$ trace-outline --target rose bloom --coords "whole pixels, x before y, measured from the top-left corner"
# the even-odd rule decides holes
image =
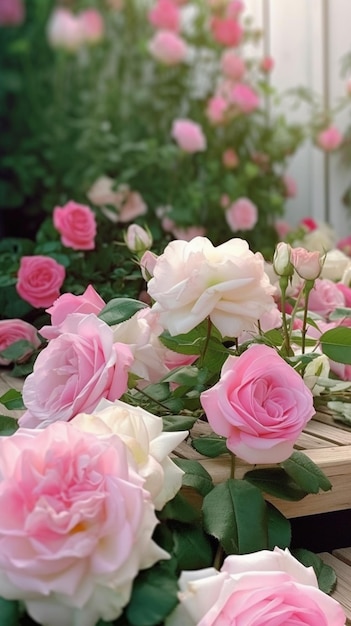
[[[14,318],[8,319],[0,320],[0,366],[8,366],[12,361],[12,360],[1,356],[1,353],[13,344],[22,340],[27,341],[30,345],[25,349],[21,358],[20,362],[24,361],[36,349],[42,344],[39,338],[37,329],[29,323],[21,319]]]
[[[205,237],[196,237],[189,242],[178,240],[170,242],[157,260],[153,272],[153,276],[148,284],[148,291],[155,303],[153,309],[160,313],[160,323],[174,335],[188,332],[208,317],[223,336],[236,337],[243,331],[254,329],[257,321],[265,311],[269,311],[275,305],[272,295],[275,291],[264,271],[264,261],[261,254],[250,251],[247,241],[238,238],[230,240],[216,247]]]
[[[327,152],[331,152],[337,149],[341,144],[343,140],[343,137],[339,130],[334,126],[330,126],[317,135],[317,143],[320,148]]]
[[[95,248],[95,238],[97,230],[96,220],[94,212],[88,206],[79,204],[73,201],[69,201],[62,207],[58,206],[53,209],[53,222],[54,226],[61,235],[61,241],[64,246],[77,250],[91,250]]]
[[[328,279],[321,279],[319,278],[315,281],[314,286],[309,295],[308,306],[309,310],[318,314],[327,320],[329,316],[336,308],[345,306],[345,298],[342,292],[338,288],[336,284]]]
[[[58,7],[52,11],[47,24],[47,36],[49,44],[54,48],[61,48],[69,52],[76,52],[84,44],[84,35],[81,21],[69,9]]]
[[[113,188],[114,180],[107,176],[100,176],[93,184],[86,194],[90,202],[97,206],[102,206],[108,204],[112,205],[116,202],[116,198],[117,192]]]
[[[128,346],[114,343],[113,332],[108,325],[93,314],[71,313],[60,326],[61,334],[51,340],[38,356],[34,364],[33,372],[25,379],[23,389],[23,401],[27,410],[19,420],[20,425],[26,427],[41,427],[58,420],[68,421],[78,413],[92,411],[102,397],[112,400],[119,399],[127,387],[128,372],[133,360],[132,352]]]
[[[177,119],[173,121],[171,135],[181,149],[186,152],[193,153],[206,150],[206,138],[200,125],[189,119]]]
[[[349,257],[351,257],[351,235],[347,235],[349,236],[344,237],[337,241],[336,247]]]
[[[206,109],[206,115],[209,120],[212,124],[220,124],[225,122],[227,109],[228,109],[228,103],[223,97],[219,95],[215,95],[209,99]]]
[[[173,227],[172,232],[173,236],[177,239],[185,240],[186,241],[190,241],[194,238],[200,236],[205,236],[205,228],[201,226],[197,226],[193,226],[185,227],[184,228],[180,227]]]
[[[22,0],[0,0],[0,26],[15,26],[19,25],[24,22],[25,16],[25,10],[24,5]]]
[[[220,60],[221,68],[222,73],[227,77],[233,80],[240,81],[245,73],[246,69],[245,63],[243,59],[235,53],[235,51],[228,49],[223,52]]]
[[[319,251],[309,251],[301,247],[290,247],[290,261],[298,275],[305,280],[314,280],[319,277],[322,267],[323,261]]]
[[[297,193],[297,186],[296,182],[292,177],[288,175],[284,175],[282,178],[282,181],[284,188],[285,197],[290,198],[292,198],[296,197]]]
[[[3,598],[22,600],[29,615],[39,624],[58,626],[73,624],[95,625],[100,618],[109,621],[118,617],[130,598],[133,582],[140,569],[148,568],[156,562],[170,556],[153,542],[152,535],[157,524],[154,508],[134,460],[125,444],[116,434],[101,438],[66,423],[56,423],[39,430],[19,428],[11,437],[2,437],[0,442],[0,594]]]
[[[156,4],[152,8],[148,13],[148,20],[155,28],[178,32],[180,25],[180,19],[179,10],[176,4],[171,0],[157,0]]]
[[[95,9],[88,9],[81,12],[77,16],[81,26],[84,40],[84,42],[90,44],[94,44],[98,42],[103,38],[105,29],[104,22],[102,17],[100,13]]]
[[[177,65],[185,60],[188,52],[187,46],[184,40],[179,36],[171,31],[163,30],[158,30],[149,43],[149,50],[151,54],[155,59],[168,66]]]
[[[243,32],[242,28],[235,18],[227,17],[213,16],[211,19],[210,27],[212,35],[215,41],[220,44],[227,47],[235,47],[239,45],[242,39]]]
[[[128,228],[124,238],[127,246],[130,251],[136,253],[142,253],[151,248],[153,242],[152,240],[152,236],[149,230],[146,230],[140,226],[136,224],[131,224]]]
[[[68,314],[75,313],[93,313],[97,316],[105,306],[104,301],[95,290],[92,285],[88,285],[84,293],[80,295],[75,295],[71,293],[63,293],[58,299],[54,301],[53,305],[45,311],[51,316],[51,325],[43,326],[40,330],[40,334],[47,339],[52,339],[60,334],[60,327],[66,318]]]
[[[115,434],[119,436],[131,452],[139,473],[145,481],[143,487],[149,492],[154,505],[157,510],[161,510],[167,502],[173,498],[181,487],[183,473],[168,455],[188,436],[188,431],[163,432],[163,422],[161,418],[150,413],[140,407],[130,405],[118,400],[112,402],[102,399],[92,414],[81,413],[72,419],[71,424],[86,432],[90,432],[102,436]]]
[[[182,624],[189,626],[263,626],[269,624],[273,626],[344,626],[347,618],[338,602],[320,590],[313,568],[304,566],[292,556],[288,549],[282,550],[276,546],[273,551],[265,550],[243,555],[231,555],[226,557],[220,571],[212,568],[182,572],[179,581],[180,591],[178,595],[180,603],[166,620],[166,626],[178,626]]]
[[[228,449],[240,458],[251,464],[264,463],[278,463],[287,459],[293,451],[293,446],[307,423],[315,413],[312,394],[301,377],[274,349],[264,345],[254,344],[238,357],[230,355],[223,366],[219,381],[211,388],[201,394],[200,400],[209,422],[215,433],[226,437]]]
[[[239,111],[245,114],[249,114],[259,107],[259,98],[256,92],[249,86],[243,83],[237,83],[233,88],[231,92],[230,99],[232,103],[239,109]]]
[[[351,261],[350,257],[340,250],[336,248],[337,249],[328,250],[324,256],[322,269],[321,274],[321,278],[327,278],[333,281],[337,281],[341,280],[344,274],[351,266]]]
[[[228,169],[235,169],[239,163],[239,158],[237,154],[234,149],[230,148],[228,148],[223,152],[222,157],[222,162],[224,166]]]
[[[351,308],[351,288],[341,282],[337,282],[336,285],[339,291],[343,294],[345,302],[345,306]]]
[[[252,230],[256,224],[258,219],[258,210],[256,205],[250,200],[247,198],[244,197],[240,198],[230,205],[226,211],[225,216],[227,222],[231,230],[235,232],[239,230],[243,231]]]
[[[31,256],[25,256],[20,259],[20,266],[17,275],[16,291],[21,298],[36,308],[45,308],[50,306],[60,296],[60,290],[65,278],[65,268],[51,257],[40,255],[35,255]]]
[[[270,73],[273,70],[274,66],[274,60],[272,57],[268,56],[262,59],[260,65],[261,70],[266,73]]]

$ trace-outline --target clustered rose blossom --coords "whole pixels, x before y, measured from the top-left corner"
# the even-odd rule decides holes
[[[95,215],[89,206],[80,204],[73,201],[69,201],[62,207],[58,206],[53,209],[53,224],[60,234],[62,243],[65,246],[77,250],[91,250],[95,248],[95,238],[97,231],[97,227]]]
[[[155,59],[168,66],[178,65],[186,59],[188,52],[187,45],[182,37],[172,31],[164,30],[158,30],[149,43],[149,50],[151,54]]]
[[[250,250],[246,241],[241,239],[232,239],[216,247],[205,237],[196,237],[189,242],[179,240],[170,242],[156,261],[153,271],[153,276],[148,284],[148,291],[155,303],[152,308],[160,314],[160,323],[174,335],[188,332],[208,317],[223,336],[237,337],[245,330],[253,329],[264,312],[269,311],[274,305],[273,295],[275,290],[264,270],[264,262],[261,255]]]
[[[173,123],[171,133],[172,136],[183,151],[189,153],[194,153],[206,150],[206,138],[200,125],[189,119],[176,119]]]
[[[10,437],[1,437],[0,445],[0,594],[3,598],[21,600],[30,616],[38,623],[53,626],[72,623],[94,626],[99,619],[110,621],[118,617],[130,599],[133,582],[140,569],[148,568],[161,559],[166,559],[170,556],[151,539],[157,523],[154,506],[133,457],[122,439],[116,433],[100,437],[69,424],[62,422],[52,424],[43,429],[20,428]]]
[[[23,256],[20,261],[20,265],[18,270],[16,288],[17,292],[21,298],[36,308],[45,308],[51,306],[55,300],[59,297],[61,288],[65,278],[65,268],[53,258],[41,255],[35,255],[31,256]]]
[[[299,624],[306,626],[345,626],[346,617],[338,602],[320,590],[316,576],[312,567],[305,567],[292,556],[288,549],[282,550],[276,547],[273,551],[264,550],[249,554],[227,556],[220,571],[211,567],[206,569],[182,572],[180,578],[179,604],[166,621],[166,626],[179,626],[183,624],[190,626],[211,626],[258,625],[271,624],[275,626],[291,626]]]
[[[69,9],[62,7],[56,7],[53,11],[48,21],[47,28],[47,37],[51,46],[55,48],[61,48],[69,52],[75,52],[80,49],[83,45],[97,43],[103,38],[105,29],[103,20],[101,14],[95,9],[88,9],[76,14],[72,13]]]
[[[315,413],[312,394],[301,377],[274,349],[264,345],[254,344],[239,356],[229,356],[222,369],[219,381],[212,387],[201,394],[200,400],[209,422],[214,432],[225,437],[228,449],[248,463],[278,463],[287,459],[292,453],[294,444],[305,426]]]
[[[41,345],[41,341],[38,335],[37,329],[31,324],[21,319],[13,318],[9,319],[0,320],[0,366],[7,366],[13,361],[5,356],[1,356],[1,353],[15,343],[22,340],[26,341],[29,345],[24,351],[19,361],[22,362],[36,349]]]

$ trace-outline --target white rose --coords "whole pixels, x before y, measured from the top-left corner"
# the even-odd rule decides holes
[[[320,276],[336,282],[341,280],[344,274],[351,266],[351,259],[340,250],[336,249],[332,249],[326,253]]]

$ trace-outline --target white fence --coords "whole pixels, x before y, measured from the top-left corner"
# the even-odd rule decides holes
[[[272,84],[283,90],[299,86],[309,87],[323,98],[324,105],[333,107],[341,96],[345,96],[346,80],[341,78],[340,67],[341,58],[351,50],[351,0],[245,0],[246,13],[253,17],[255,25],[263,29],[264,35],[262,42],[263,52],[272,56],[275,60],[275,67],[271,77]],[[311,216],[320,221],[328,221],[334,228],[340,237],[351,233],[351,219],[342,202],[342,196],[351,179],[351,165],[349,171],[341,163],[338,154],[326,155],[311,145],[305,145],[291,161],[289,172],[297,182],[298,194],[296,198],[288,201],[287,218],[294,226],[302,217]],[[339,115],[334,121],[338,128],[343,131],[349,121],[351,113],[351,95],[349,111]]]

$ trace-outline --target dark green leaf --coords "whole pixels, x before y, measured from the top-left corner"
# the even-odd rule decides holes
[[[272,468],[258,469],[251,470],[245,473],[245,479],[257,487],[263,492],[284,500],[293,501],[298,501],[305,497],[308,493],[299,487],[291,478],[283,468],[273,467]]]
[[[267,548],[268,544],[267,513],[266,504],[260,490],[244,480],[229,480],[216,486],[203,500],[203,518],[205,531],[212,535],[219,540],[227,554],[242,554],[256,551]]]
[[[200,371],[197,367],[193,366],[184,366],[171,371],[172,372],[162,379],[162,382],[175,383],[187,387],[195,387],[197,382],[199,381]]]
[[[320,340],[323,353],[334,361],[345,364],[351,364],[351,327],[340,326],[327,331],[321,335]]]
[[[210,492],[213,487],[213,483],[211,475],[206,470],[198,461],[177,458],[173,460],[179,468],[180,468],[185,472],[183,476],[183,485],[194,488],[203,496]]]
[[[173,431],[190,430],[193,426],[196,421],[197,421],[197,417],[192,417],[181,415],[170,415],[166,416],[163,416],[163,430],[168,432]]]
[[[295,451],[288,459],[280,464],[287,473],[295,482],[302,489],[308,493],[318,493],[320,489],[327,491],[331,489],[332,485],[321,469],[306,455],[299,451]]]
[[[319,588],[325,593],[330,594],[336,586],[336,575],[332,567],[324,563],[322,559],[319,556],[308,550],[299,548],[290,551],[301,563],[307,567],[312,566],[317,577]]]
[[[178,588],[177,576],[172,561],[162,561],[150,569],[140,572],[134,584],[131,598],[127,607],[126,612],[127,617],[132,626],[156,626],[163,622],[169,613],[174,609],[178,602],[177,596]]]
[[[173,554],[177,560],[178,566],[181,570],[188,570],[199,569],[212,566],[213,557],[213,547],[209,537],[199,525],[178,524],[172,526],[172,534],[174,543]]]
[[[13,434],[18,428],[18,424],[17,420],[11,417],[9,417],[5,415],[0,415],[0,436],[9,436]]]
[[[209,436],[204,436],[197,438],[192,439],[191,446],[201,454],[209,457],[214,458],[222,454],[229,453],[228,449],[226,445],[226,439],[218,435],[213,434]]]
[[[169,519],[178,521],[186,523],[190,523],[198,521],[200,517],[200,511],[189,503],[187,499],[181,494],[177,493],[175,497],[165,505],[161,512],[160,511],[158,515],[161,520],[165,520]]]
[[[1,626],[18,626],[19,622],[20,613],[19,608],[19,604],[17,601],[0,598],[0,608]]]
[[[128,298],[114,298],[108,302],[99,314],[99,318],[106,322],[109,325],[117,324],[129,319],[138,311],[146,307],[147,305],[141,301]]]
[[[22,397],[22,393],[13,388],[11,388],[0,397],[0,403],[4,405],[8,410],[16,410],[24,408]]]
[[[10,361],[16,361],[20,358],[27,352],[30,350],[34,350],[36,348],[29,341],[25,340],[16,341],[0,352],[0,355]]]
[[[289,520],[275,507],[271,503],[267,503],[268,521],[268,546],[272,551],[276,545],[282,549],[290,546],[291,540],[291,525]]]

